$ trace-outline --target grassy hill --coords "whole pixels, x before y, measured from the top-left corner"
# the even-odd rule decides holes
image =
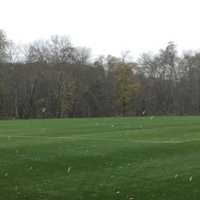
[[[42,120],[32,120],[0,121],[0,199],[5,200],[56,200],[138,200],[196,200],[200,199],[200,117],[145,117],[143,118],[104,118],[82,119]]]

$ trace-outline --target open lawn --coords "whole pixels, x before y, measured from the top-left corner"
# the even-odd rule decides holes
[[[0,200],[7,200],[115,200],[200,200],[200,117],[145,117],[143,118],[100,118],[86,119],[32,120],[0,121]]]

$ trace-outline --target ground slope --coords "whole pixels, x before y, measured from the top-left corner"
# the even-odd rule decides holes
[[[132,200],[136,199],[141,200],[200,200],[200,117],[146,117],[144,118],[106,118],[84,119],[45,120],[9,121],[0,121],[0,199],[5,200],[13,200],[17,199],[24,200],[69,200]]]

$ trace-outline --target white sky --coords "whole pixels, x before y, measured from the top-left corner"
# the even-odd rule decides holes
[[[174,41],[178,46],[179,50],[188,49],[196,49],[200,48],[200,27],[199,23],[200,19],[200,0],[0,0],[1,11],[0,12],[0,28],[5,30],[9,38],[17,42],[27,43],[37,39],[45,39],[54,34],[65,35],[70,36],[74,45],[79,46],[85,46],[91,48],[95,55],[102,54],[107,54],[120,55],[121,51],[130,50],[134,58],[143,52],[151,51],[155,52],[166,45],[170,41]]]

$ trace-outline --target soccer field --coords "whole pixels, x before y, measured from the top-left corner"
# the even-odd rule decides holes
[[[200,200],[200,117],[142,117],[140,118],[107,118],[75,119],[27,120],[0,121],[0,200],[7,200],[119,200]]]

